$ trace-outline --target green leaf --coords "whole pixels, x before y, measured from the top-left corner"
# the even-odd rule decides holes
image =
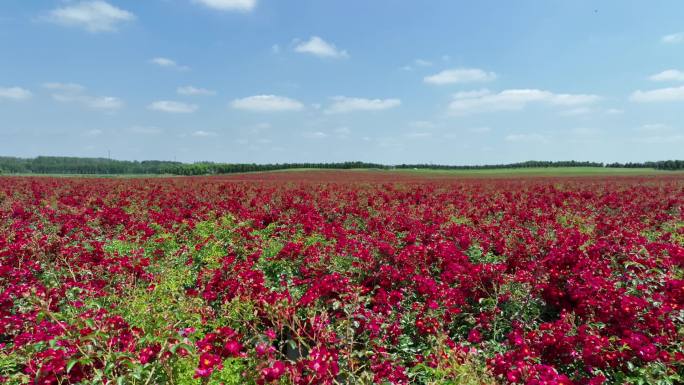
[[[290,339],[287,342],[290,348],[294,350],[296,350],[297,349],[297,345],[295,341]]]
[[[70,359],[66,366],[66,373],[69,373],[71,370],[75,365],[75,364],[79,363],[79,360],[77,359]]]

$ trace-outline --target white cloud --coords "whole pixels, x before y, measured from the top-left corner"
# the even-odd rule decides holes
[[[23,101],[32,98],[32,93],[28,90],[18,87],[0,87],[0,100]]]
[[[508,89],[495,94],[485,90],[473,92],[459,93],[455,95],[448,108],[451,113],[455,115],[464,115],[478,113],[500,111],[511,111],[522,110],[530,103],[543,103],[551,105],[568,107],[585,105],[594,103],[600,100],[600,96],[585,94],[558,94],[547,91],[535,89]]]
[[[314,139],[322,139],[327,137],[328,136],[326,133],[319,131],[315,132],[306,132],[302,134],[305,138]]]
[[[645,103],[652,102],[661,102],[684,101],[684,86],[679,87],[664,88],[645,91],[637,90],[631,94],[630,99],[635,102]]]
[[[565,116],[576,116],[587,115],[595,111],[591,108],[587,107],[576,107],[578,108],[574,108],[567,110],[561,112],[560,115]]]
[[[656,132],[671,131],[672,127],[671,126],[659,123],[648,123],[650,124],[645,124],[640,126],[636,128],[636,131],[647,132]]]
[[[151,126],[131,126],[133,127],[129,127],[127,131],[128,131],[135,134],[150,135],[154,135],[159,134],[163,132],[163,130],[157,127]]]
[[[428,132],[411,132],[404,135],[406,138],[413,139],[423,139],[432,137],[432,133]]]
[[[684,42],[684,32],[679,32],[681,33],[676,33],[663,36],[661,39],[662,43],[675,44]]]
[[[413,60],[412,65],[411,64],[400,67],[400,69],[404,70],[405,71],[411,71],[415,68],[412,66],[421,67],[430,67],[434,64],[430,61],[426,60],[418,58],[418,59]]]
[[[684,81],[684,72],[677,70],[673,69],[669,69],[656,74],[649,77],[649,80],[660,82],[675,81]]]
[[[467,91],[463,91],[455,93],[452,95],[453,99],[465,99],[476,98],[491,94],[491,91],[487,89],[481,89],[479,90]]]
[[[319,57],[330,58],[345,58],[349,56],[345,50],[340,50],[333,44],[328,42],[317,36],[313,36],[307,41],[301,42],[294,47],[295,52],[311,54]]]
[[[216,92],[212,90],[201,88],[190,86],[183,86],[185,87],[181,87],[177,88],[177,93],[181,95],[193,96],[202,95],[211,96],[216,94]]]
[[[483,134],[491,132],[493,130],[487,126],[474,126],[476,127],[471,127],[463,129],[455,129],[454,132],[449,132],[444,134],[443,137],[447,139],[459,139],[468,138],[464,132],[465,131],[476,134]]]
[[[170,68],[180,71],[185,71],[190,70],[190,67],[182,65],[180,65],[175,61],[171,59],[163,57],[155,57],[157,58],[150,59],[150,63],[157,65],[161,67]]]
[[[514,142],[535,143],[545,143],[549,141],[548,137],[540,134],[532,133],[530,134],[510,134],[505,137],[505,140],[509,142]]]
[[[216,136],[218,135],[214,132],[208,131],[199,130],[192,133],[191,132],[191,136],[198,137],[211,137]]]
[[[273,127],[270,123],[266,122],[261,122],[263,123],[259,123],[242,128],[242,130],[241,131],[248,135],[252,135],[259,136],[263,135],[268,130]]]
[[[231,102],[231,106],[236,109],[261,112],[301,111],[305,106],[300,102],[294,99],[281,96],[271,95],[256,95],[248,97],[234,100]]]
[[[234,11],[247,12],[251,11],[255,8],[257,4],[257,0],[193,0],[194,3],[200,4],[205,6],[209,8],[221,11]]]
[[[483,70],[474,68],[456,68],[442,71],[436,74],[424,77],[424,82],[435,85],[458,84],[476,82],[487,82],[495,80],[498,76],[493,72],[487,72]]]
[[[50,82],[44,84],[43,87],[47,89],[60,91],[67,93],[79,93],[85,91],[85,87],[79,84],[73,83],[66,83]]]
[[[601,99],[598,95],[578,94],[551,94],[547,99],[551,104],[563,106],[575,106],[588,104],[592,104],[599,101]]]
[[[115,110],[120,108],[123,106],[123,102],[119,98],[113,97],[89,97],[86,103],[90,108],[106,110]]]
[[[589,137],[594,136],[600,132],[601,131],[594,128],[586,127],[576,127],[569,130],[569,133],[576,136],[583,137]]]
[[[612,115],[619,115],[624,113],[624,111],[620,109],[613,108],[605,109],[595,107],[581,106],[564,110],[559,113],[562,116],[570,116],[585,117],[590,115],[594,116],[599,114]]]
[[[103,134],[103,131],[100,129],[93,129],[85,132],[84,135],[90,137],[95,137],[99,136]]]
[[[412,127],[422,129],[429,129],[434,128],[437,126],[434,122],[428,121],[412,121],[407,124]]]
[[[658,135],[646,137],[633,138],[632,141],[637,143],[650,144],[671,144],[675,143],[684,142],[684,135],[680,134],[676,134],[672,135]]]
[[[73,83],[57,83],[53,82],[44,84],[44,88],[51,90],[53,99],[59,102],[66,103],[77,103],[92,109],[107,111],[112,112],[122,108],[124,104],[122,100],[116,97],[108,96],[97,96],[89,95],[85,87],[81,85]]]
[[[333,103],[324,111],[327,113],[344,113],[356,111],[376,111],[385,110],[397,107],[401,105],[401,101],[398,99],[377,99],[355,98],[342,96],[332,97]]]
[[[135,15],[101,0],[83,1],[52,10],[48,16],[48,20],[58,24],[66,26],[79,27],[93,33],[102,32],[111,32],[116,31],[119,24],[130,21],[135,20]]]
[[[349,127],[343,126],[341,127],[339,127],[334,130],[335,134],[340,138],[347,138],[351,133],[351,131]]]
[[[161,101],[156,101],[152,103],[148,107],[148,109],[162,112],[173,113],[182,113],[186,114],[195,112],[198,108],[197,105],[174,101],[168,101],[165,100]]]

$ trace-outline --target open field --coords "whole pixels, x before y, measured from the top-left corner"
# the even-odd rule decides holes
[[[390,176],[404,174],[415,174],[427,176],[480,177],[490,176],[497,177],[542,176],[621,176],[678,175],[684,175],[684,171],[674,171],[658,170],[650,168],[617,168],[595,167],[554,167],[534,168],[525,168],[479,169],[466,170],[422,169],[365,169],[361,168],[355,169],[330,169],[298,168],[269,171],[224,174],[221,176],[258,174],[285,173],[289,174],[312,173],[374,173]],[[35,174],[7,174],[6,176],[60,177],[73,178],[145,178],[174,177],[174,175],[154,174]]]
[[[627,178],[648,179],[655,178],[668,179],[672,178],[676,179],[684,177],[684,172],[678,171],[666,171],[650,169],[614,169],[592,168],[521,168],[519,169],[483,170],[461,170],[409,169],[393,170],[371,169],[336,170],[314,169],[295,169],[261,172],[226,174],[212,177],[223,179],[249,181],[274,181],[291,182],[296,181],[363,182],[385,182],[408,181],[419,182],[433,180],[448,180],[452,181],[474,179],[517,179],[562,178],[618,179]]]
[[[0,382],[12,384],[367,384],[677,384],[684,380],[684,174],[654,175],[596,175],[595,169],[565,177],[514,170],[504,174],[410,171],[316,171],[236,174],[212,177],[134,178],[2,177],[0,186]]]
[[[616,168],[594,167],[550,167],[546,168],[522,168],[500,169],[451,170],[427,169],[419,169],[393,170],[393,172],[409,172],[433,174],[440,174],[462,176],[477,176],[481,175],[485,176],[489,175],[498,176],[522,176],[526,175],[555,176],[613,175],[653,175],[673,173],[677,173],[679,171],[670,171],[658,170],[650,168]]]

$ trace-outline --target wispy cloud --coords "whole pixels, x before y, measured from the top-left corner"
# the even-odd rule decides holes
[[[573,108],[566,110],[560,112],[560,115],[565,116],[579,116],[588,115],[594,112],[595,112],[595,110],[589,107],[576,107],[578,108]]]
[[[193,0],[194,3],[200,4],[206,7],[217,10],[222,11],[228,11],[249,12],[253,10],[257,5],[257,0]]]
[[[455,129],[454,131],[445,133],[443,137],[447,139],[463,139],[468,137],[465,132],[476,134],[483,134],[491,132],[493,130],[487,126],[474,126],[476,127],[471,127],[463,129]]]
[[[294,48],[295,52],[309,54],[319,57],[326,58],[345,58],[349,57],[347,51],[339,49],[333,44],[328,42],[317,36],[312,36],[309,40],[298,43]]]
[[[236,109],[257,112],[274,112],[295,111],[299,111],[303,109],[305,105],[297,100],[286,97],[274,95],[256,95],[234,100],[231,102],[231,106]]]
[[[349,127],[343,126],[341,127],[339,127],[333,130],[335,134],[338,138],[344,139],[348,137],[351,133],[351,129]]]
[[[455,115],[464,115],[478,113],[501,111],[512,111],[521,110],[531,103],[541,103],[558,106],[569,107],[586,105],[595,103],[601,99],[599,96],[587,94],[559,94],[548,91],[533,89],[510,89],[496,93],[492,93],[486,90],[482,90],[473,92],[459,93],[454,95],[453,99],[448,108],[449,112]]]
[[[412,121],[407,124],[411,127],[412,127],[420,129],[431,129],[437,127],[437,126],[438,125],[431,121],[426,121],[420,120],[422,121]]]
[[[684,81],[684,72],[674,69],[669,69],[650,76],[649,79],[650,80],[658,82],[677,81]]]
[[[72,83],[57,83],[56,82],[43,84],[44,88],[51,90],[53,99],[59,102],[66,103],[77,103],[92,109],[107,111],[112,112],[122,108],[124,104],[122,100],[116,97],[108,96],[94,96],[87,93],[87,89],[83,85]]]
[[[671,131],[674,129],[670,126],[665,124],[659,123],[647,123],[649,124],[644,124],[634,129],[637,131],[642,132],[648,132],[652,133],[657,132],[664,132]]]
[[[161,100],[163,101],[156,101],[152,103],[148,106],[148,109],[156,111],[164,112],[168,113],[185,114],[193,113],[199,108],[197,105],[191,104],[175,101]]]
[[[330,114],[339,113],[345,113],[359,111],[376,111],[385,110],[397,107],[401,105],[401,101],[398,99],[375,99],[357,98],[341,96],[332,97],[333,102],[326,110],[325,112]]]
[[[186,71],[190,70],[190,67],[183,65],[178,64],[177,62],[171,59],[163,57],[156,57],[151,59],[150,58],[150,63],[154,64],[161,67],[174,69],[180,71]]]
[[[673,44],[684,43],[684,32],[678,32],[680,33],[675,33],[663,36],[661,39],[662,43]]]
[[[198,130],[191,133],[191,136],[196,137],[210,137],[217,136],[217,133],[210,131]]]
[[[103,130],[99,129],[92,129],[85,132],[84,133],[85,136],[91,137],[95,137],[99,136],[103,134]]]
[[[63,7],[52,10],[48,15],[47,20],[60,25],[82,28],[89,32],[95,33],[102,32],[112,32],[117,30],[120,24],[131,21],[135,19],[135,15],[130,12],[116,7],[102,0],[96,0],[94,1],[83,1],[68,4]]]
[[[410,132],[403,135],[403,136],[410,139],[425,139],[430,138],[434,135],[433,134],[429,132]]]
[[[609,115],[619,115],[624,113],[624,111],[620,109],[610,108],[606,109],[600,108],[596,106],[579,106],[572,108],[568,109],[558,112],[562,116],[567,116],[580,117],[595,116],[600,114]]]
[[[132,126],[127,129],[128,132],[136,134],[145,135],[155,135],[160,134],[164,131],[162,129],[157,127],[151,126]]]
[[[22,101],[30,99],[32,97],[32,93],[28,90],[20,87],[0,87],[0,100]]]
[[[534,133],[530,133],[528,134],[511,134],[507,135],[504,139],[509,142],[533,143],[544,143],[549,142],[549,137],[540,134]]]
[[[304,137],[310,139],[322,139],[327,137],[329,136],[325,133],[320,131],[317,131],[313,132],[306,132],[301,135]]]
[[[671,135],[659,135],[640,137],[632,138],[633,142],[645,144],[669,144],[680,143],[684,142],[684,134],[675,134]]]
[[[630,97],[631,101],[642,103],[663,102],[684,101],[684,86],[678,87],[664,88],[645,91],[638,90],[632,93]]]
[[[192,96],[209,96],[216,95],[215,91],[203,88],[200,88],[192,86],[177,87],[177,93],[181,95]]]
[[[414,63],[416,66],[425,67],[429,67],[433,65],[434,64],[430,61],[422,59],[416,59],[415,58]]]
[[[488,72],[481,69],[473,68],[457,68],[453,69],[445,70],[433,75],[427,76],[424,78],[424,82],[430,84],[437,85],[458,84],[478,82],[489,82],[495,80],[497,77],[496,73],[492,72]]]
[[[414,65],[416,67],[431,67],[433,64],[433,62],[423,59],[417,58],[419,59],[414,59],[412,63],[402,66],[401,69],[407,71],[411,71],[414,69]]]

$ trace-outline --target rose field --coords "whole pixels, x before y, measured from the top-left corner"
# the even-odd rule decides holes
[[[11,384],[682,384],[684,380],[684,174],[644,176],[526,177],[458,177],[405,172],[311,171],[243,174],[221,177],[109,178],[0,177],[0,382]]]

